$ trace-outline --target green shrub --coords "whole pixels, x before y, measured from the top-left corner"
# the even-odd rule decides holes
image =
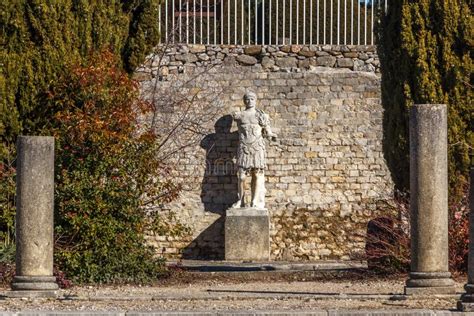
[[[55,258],[61,270],[78,282],[97,282],[148,281],[156,278],[163,270],[163,260],[154,257],[154,249],[146,243],[145,233],[155,230],[158,214],[149,208],[168,201],[177,196],[178,188],[163,176],[166,169],[156,155],[159,145],[159,138],[144,124],[138,125],[138,119],[152,110],[150,104],[138,98],[138,84],[119,68],[119,62],[112,53],[105,51],[94,56],[87,65],[72,67],[49,92],[48,105],[54,114],[44,133],[54,135],[56,139],[56,184],[55,199],[57,248]]]

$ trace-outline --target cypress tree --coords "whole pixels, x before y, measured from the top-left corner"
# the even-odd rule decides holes
[[[470,79],[473,72],[472,52],[474,23],[471,8],[467,0],[418,0],[414,1],[402,0],[390,1],[387,15],[383,17],[379,34],[378,49],[381,61],[383,105],[385,109],[384,118],[384,150],[387,161],[397,188],[401,190],[407,190],[409,185],[408,132],[408,109],[412,104],[435,103],[443,103],[448,105],[448,148],[450,192],[452,196],[460,195],[457,191],[468,179],[470,162],[469,153],[474,142],[472,100],[472,83]]]

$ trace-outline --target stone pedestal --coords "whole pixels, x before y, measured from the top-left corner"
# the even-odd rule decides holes
[[[411,107],[410,112],[410,193],[411,231],[411,272],[405,288],[405,294],[446,294],[455,293],[454,282],[448,269],[448,175],[447,152],[447,112],[446,105],[440,104],[418,104]]]
[[[13,291],[45,291],[45,296],[51,296],[51,291],[59,289],[53,274],[53,231],[54,173],[54,137],[19,136],[17,143],[18,158],[17,163],[17,187],[16,236],[16,274],[11,286]]]
[[[225,260],[238,261],[268,261],[270,258],[270,223],[268,209],[244,208],[232,208],[226,211],[225,228]]]
[[[474,312],[474,168],[471,166],[470,175],[470,191],[469,195],[470,215],[469,221],[470,229],[469,239],[470,241],[469,245],[468,266],[468,281],[465,287],[466,293],[462,297],[461,301],[458,304],[458,309],[462,311],[469,312]]]

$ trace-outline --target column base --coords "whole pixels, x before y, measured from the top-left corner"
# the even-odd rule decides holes
[[[225,260],[238,261],[269,261],[270,257],[270,233],[269,235],[270,225],[269,214],[267,209],[248,208],[232,208],[226,211],[225,228]]]
[[[461,300],[457,302],[457,307],[459,311],[468,312],[474,312],[474,284],[466,284],[465,287],[466,293],[462,295]]]
[[[409,279],[406,281],[405,292],[406,295],[420,295],[443,294],[454,294],[455,292],[454,282],[452,278],[450,272],[411,272],[409,275]]]
[[[12,291],[54,291],[59,289],[55,276],[15,276],[11,285]]]

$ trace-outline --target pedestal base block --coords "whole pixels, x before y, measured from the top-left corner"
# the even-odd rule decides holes
[[[270,258],[270,223],[268,209],[244,208],[232,208],[226,211],[225,230],[225,260],[238,261],[268,261]]]
[[[58,285],[56,281],[56,277],[52,276],[15,276],[11,285],[12,291],[54,291],[59,289]]]
[[[455,292],[454,282],[452,278],[450,272],[410,272],[410,278],[406,281],[405,294],[408,295],[418,295],[441,294],[454,294]]]

